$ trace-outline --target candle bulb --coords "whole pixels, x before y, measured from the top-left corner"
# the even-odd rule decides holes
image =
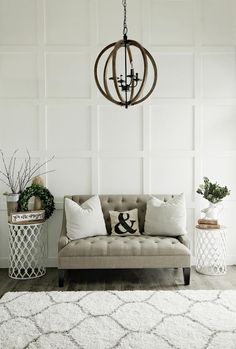
[[[42,204],[41,200],[37,197],[35,197],[34,202],[34,210],[41,210],[42,208]],[[33,179],[32,184],[34,184],[44,186],[44,179],[42,177],[38,176]]]

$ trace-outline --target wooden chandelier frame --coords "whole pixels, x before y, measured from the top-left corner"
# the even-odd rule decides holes
[[[140,44],[136,41],[127,39],[124,39],[117,42],[112,43],[105,47],[99,54],[96,60],[94,68],[94,73],[95,81],[99,90],[105,98],[109,100],[109,101],[118,105],[127,107],[131,105],[135,105],[140,103],[147,99],[152,93],[156,85],[158,76],[157,67],[154,59],[150,53]],[[141,80],[141,84],[136,94],[134,90],[134,81],[132,80],[130,95],[127,100],[127,92],[126,95],[126,101],[123,97],[119,89],[117,75],[116,63],[117,59],[117,53],[120,48],[125,47],[127,50],[130,65],[133,61],[131,50],[130,47],[133,46],[139,49],[142,55],[144,68],[143,73]],[[152,85],[150,89],[145,96],[141,97],[144,90],[145,84],[147,80],[148,70],[148,64],[149,60],[151,62],[154,74],[154,77]],[[103,74],[103,87],[101,84],[98,77],[98,69],[99,63],[101,58],[107,50],[113,48],[108,57],[105,63]],[[117,100],[112,96],[109,90],[108,83],[107,71],[110,60],[112,65],[112,78],[118,98]]]

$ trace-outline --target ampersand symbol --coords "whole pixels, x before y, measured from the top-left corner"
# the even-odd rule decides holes
[[[116,224],[114,229],[115,229],[116,234],[120,234],[119,235],[127,233],[133,234],[138,230],[136,229],[132,229],[133,225],[135,222],[135,220],[130,220],[131,225],[130,226],[127,222],[129,219],[130,215],[127,213],[119,213],[118,217],[119,223]],[[122,230],[118,227],[120,226],[123,228]]]

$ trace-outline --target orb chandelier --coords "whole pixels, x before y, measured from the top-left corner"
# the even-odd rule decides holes
[[[104,97],[116,104],[127,108],[142,102],[150,96],[156,86],[157,78],[157,67],[154,59],[150,53],[139,43],[137,41],[128,39],[127,35],[128,31],[126,14],[127,10],[126,0],[122,0],[122,4],[124,9],[123,34],[123,39],[108,45],[100,52],[96,60],[94,68],[94,76],[98,88]],[[143,66],[141,75],[135,71],[135,65],[133,59],[133,52],[135,50],[135,55],[141,54]],[[151,64],[153,72],[153,80],[146,92],[145,90],[145,86],[148,76],[148,66]],[[103,72],[99,79],[99,71],[102,71],[100,66],[103,58],[104,62]],[[118,67],[118,61],[117,56],[121,54],[122,62]],[[105,54],[109,55],[104,59]],[[117,74],[118,68],[120,75]],[[108,72],[110,69],[110,77]]]

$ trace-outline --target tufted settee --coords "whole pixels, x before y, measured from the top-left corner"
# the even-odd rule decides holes
[[[191,254],[189,248],[189,241],[186,235],[179,236],[175,238],[166,236],[150,236],[146,235],[136,236],[112,236],[109,210],[122,211],[138,208],[139,227],[141,234],[144,230],[144,224],[147,200],[151,197],[148,195],[99,195],[100,199],[105,221],[108,236],[95,236],[71,241],[67,236],[66,231],[66,224],[65,207],[64,209],[61,233],[58,245],[58,265],[59,285],[61,288],[64,284],[64,278],[65,270],[70,269],[104,269],[119,268],[123,269],[134,268],[183,268],[184,284],[188,285],[190,281]],[[92,196],[84,195],[65,196],[81,204],[87,200]],[[156,197],[165,201],[175,195],[153,195]]]

